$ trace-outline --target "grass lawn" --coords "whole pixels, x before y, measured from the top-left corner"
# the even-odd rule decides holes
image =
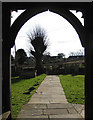
[[[68,75],[59,75],[60,81],[64,90],[66,97],[69,103],[86,104],[85,103],[85,97],[84,82],[84,75],[79,75],[73,76],[70,74]]]
[[[33,94],[34,94],[36,90],[39,86],[40,84],[46,76],[47,75],[43,74],[34,78],[21,80],[17,77],[13,78],[12,79],[12,86],[11,84],[12,92],[12,104],[13,118],[16,118],[23,105],[27,103],[30,99]],[[30,88],[30,94],[27,94],[27,93],[29,90]],[[32,86],[34,89],[35,90],[32,90]]]

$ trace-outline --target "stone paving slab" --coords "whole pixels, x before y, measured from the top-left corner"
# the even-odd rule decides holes
[[[84,105],[72,104],[68,103],[64,92],[59,80],[58,76],[51,75],[53,76],[47,76],[41,84],[34,95],[33,95],[31,99],[28,103],[29,104],[23,105],[23,107],[18,116],[19,119],[17,120],[22,120],[23,117],[23,120],[26,120],[24,119],[29,118],[31,120],[57,120],[62,119],[60,120],[65,119],[63,120],[67,119],[69,120],[71,117],[71,120],[76,120],[78,117],[78,120],[84,118]]]
[[[27,104],[22,106],[24,107],[22,109],[26,110],[25,109],[27,110],[38,109],[47,109],[47,107],[48,109],[47,104]]]
[[[80,104],[72,104],[76,111],[84,118],[85,114],[85,106]]]
[[[77,111],[73,108],[67,108],[69,114],[77,114]]]
[[[62,118],[60,119],[65,118],[69,118],[67,119],[71,118],[71,120],[79,120],[80,119],[81,120],[83,119],[78,115],[80,114],[64,114],[62,115],[52,115],[48,116],[50,117],[50,120],[53,120],[55,118],[59,120],[58,118]],[[76,118],[80,118],[78,119]],[[74,118],[75,119],[73,119],[73,118]]]
[[[85,118],[85,110],[83,109],[80,114],[82,117],[83,118]]]
[[[49,120],[49,116],[47,115],[37,115],[39,116],[34,115],[36,116],[32,115],[34,116],[28,115],[23,114],[23,115],[18,116],[16,120],[25,120],[23,119],[28,120],[28,119],[31,120]]]
[[[52,103],[54,104],[47,104],[47,108],[55,108],[53,109],[58,108],[62,108],[60,109],[69,108],[73,108],[72,104],[66,103],[54,103],[56,104]]]
[[[74,107],[78,112],[79,113],[84,109],[84,105],[78,104],[72,104]]]
[[[57,115],[68,114],[68,113],[67,109],[45,109],[44,111],[43,109],[43,114],[46,115]]]

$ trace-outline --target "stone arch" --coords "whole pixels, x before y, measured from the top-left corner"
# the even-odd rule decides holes
[[[15,43],[15,39],[17,35],[18,32],[23,25],[32,17],[38,14],[48,10],[48,9],[52,12],[56,13],[61,16],[65,18],[75,29],[79,36],[82,46],[85,47],[85,41],[84,43],[85,37],[84,39],[85,35],[84,32],[84,28],[83,26],[77,17],[72,13],[68,10],[62,9],[63,8],[58,9],[52,8],[31,8],[33,9],[29,8],[31,9],[26,9],[15,21],[11,27],[10,30],[9,38],[10,42],[10,48],[13,47],[14,43]]]

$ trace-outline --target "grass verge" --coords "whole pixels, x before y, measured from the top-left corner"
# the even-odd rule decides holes
[[[13,117],[15,120],[19,112],[24,104],[28,103],[28,102],[33,94],[34,94],[37,89],[46,76],[47,75],[43,74],[34,78],[21,80],[18,81],[18,78],[12,78],[12,86],[11,84],[12,92],[12,105]],[[31,91],[31,88],[35,88],[33,89]],[[30,88],[30,92],[29,94],[29,90]]]
[[[79,75],[73,76],[69,74],[70,75],[59,75],[60,81],[65,93],[67,99],[69,103],[84,104],[85,104],[85,96],[84,91],[85,93],[84,86],[84,75]]]

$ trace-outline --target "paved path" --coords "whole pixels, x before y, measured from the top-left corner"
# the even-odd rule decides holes
[[[30,118],[30,120],[56,120],[58,118],[59,118],[58,120],[62,120],[62,117],[64,120],[64,118],[72,120],[72,118],[74,118],[73,120],[76,120],[77,118],[81,120],[82,120],[83,117],[84,119],[84,107],[83,105],[73,104],[68,103],[66,98],[62,87],[60,83],[59,77],[54,75],[48,75],[50,76],[46,76],[46,77],[39,87],[36,92],[32,97],[30,101],[29,100],[28,104],[24,105],[22,109],[19,114],[18,118],[21,120],[23,119],[21,118],[26,118],[25,120],[28,118]]]

